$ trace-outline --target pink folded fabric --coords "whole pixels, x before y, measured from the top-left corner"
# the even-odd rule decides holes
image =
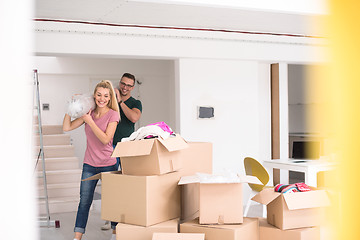
[[[163,130],[170,133],[171,134],[173,133],[172,129],[164,122],[159,122],[155,123],[147,125],[147,126],[154,125],[158,126]]]

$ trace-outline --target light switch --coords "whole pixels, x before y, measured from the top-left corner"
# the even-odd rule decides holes
[[[48,111],[49,109],[49,103],[45,103],[43,104],[42,105],[42,110],[44,111]]]
[[[200,106],[198,108],[198,118],[201,119],[207,119],[214,118],[214,107],[210,107]]]

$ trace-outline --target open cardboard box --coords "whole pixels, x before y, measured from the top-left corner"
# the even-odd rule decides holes
[[[180,151],[181,158],[183,166],[179,171],[182,176],[187,176],[196,174],[198,172],[210,174],[212,173],[212,161],[213,157],[212,152],[212,143],[208,142],[188,142],[189,147]],[[186,221],[191,220],[199,217],[198,213],[199,209],[199,187],[194,184],[184,184],[180,185],[181,191],[181,214],[180,221]]]
[[[252,198],[252,200],[258,202],[267,206],[267,219],[268,223],[277,227],[283,230],[289,229],[319,226],[322,224],[324,216],[324,207],[330,206],[330,200],[325,190],[318,190],[314,189],[306,192],[296,192],[283,194],[278,192],[275,192],[273,188],[268,188],[263,190]]]
[[[164,140],[160,137],[158,138],[146,139],[124,142],[118,142],[112,154],[112,157],[120,157],[121,164],[123,173],[129,175],[140,175],[144,176],[151,175],[158,175],[179,170],[182,167],[180,154],[180,150],[187,148],[188,146],[185,140],[180,135],[176,135],[176,137],[170,137]]]
[[[242,184],[248,182],[248,183],[261,184],[261,182],[255,176],[242,176],[236,175],[236,177],[229,178],[222,176],[218,176],[207,174],[199,174],[201,175],[185,176],[180,178],[179,185],[187,185],[189,186],[187,190],[182,192],[182,200],[184,201],[182,205],[186,207],[186,211],[185,213],[188,219],[194,218],[198,214],[200,224],[236,224],[243,223],[243,205],[242,194],[243,196]]]
[[[205,233],[205,239],[208,240],[259,240],[259,224],[257,218],[249,218],[245,217],[243,223],[241,224],[216,225],[203,225],[199,224],[198,219],[196,219],[180,224],[180,233]]]
[[[154,233],[153,236],[152,240],[204,240],[205,234],[203,233]]]
[[[119,172],[104,172],[93,176],[84,180],[102,179],[101,208],[101,215],[102,219],[110,221],[143,226],[148,226],[180,217],[180,191],[177,184],[180,178],[179,172],[174,172],[162,175],[144,176],[140,176],[124,175]]]
[[[118,223],[116,227],[116,239],[119,240],[152,240],[153,233],[157,232],[168,233],[177,233],[178,231],[178,219],[171,219],[173,220],[166,221],[161,223],[146,227],[129,224]]]
[[[200,193],[199,194],[200,188],[199,183],[188,183],[190,184],[185,184],[179,185],[181,189],[181,214],[180,221],[183,222],[189,221],[199,217],[199,213]]]

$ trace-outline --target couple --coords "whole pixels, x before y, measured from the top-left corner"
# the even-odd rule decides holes
[[[82,175],[81,179],[85,179],[99,173],[109,171],[114,171],[118,170],[121,160],[111,157],[113,148],[122,138],[127,137],[134,131],[134,124],[139,120],[142,110],[142,105],[140,101],[130,96],[136,82],[134,75],[126,72],[122,77],[119,83],[119,89],[114,89],[110,81],[104,80],[97,84],[94,90],[95,109],[79,118],[72,120],[70,116],[66,113],[63,122],[63,131],[69,131],[73,130],[85,123],[85,132],[87,139],[87,145],[83,165]],[[80,202],[78,208],[74,230],[75,234],[74,240],[80,240],[85,232],[90,207],[92,203],[95,189],[98,180],[92,180],[88,181],[81,181],[80,190]],[[111,223],[113,233],[111,239],[115,239],[115,229],[116,223]]]

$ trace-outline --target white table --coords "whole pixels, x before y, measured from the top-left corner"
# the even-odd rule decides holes
[[[285,184],[289,183],[288,175],[288,171],[291,170],[291,171],[304,172],[305,176],[305,182],[307,185],[317,187],[317,173],[321,171],[325,171],[329,170],[334,169],[335,163],[323,160],[308,160],[298,159],[286,158],[284,159],[280,159],[264,160],[263,166],[268,169],[270,173],[273,173],[273,169],[280,169],[280,174],[281,183]],[[286,178],[282,177],[281,175],[286,175]]]

